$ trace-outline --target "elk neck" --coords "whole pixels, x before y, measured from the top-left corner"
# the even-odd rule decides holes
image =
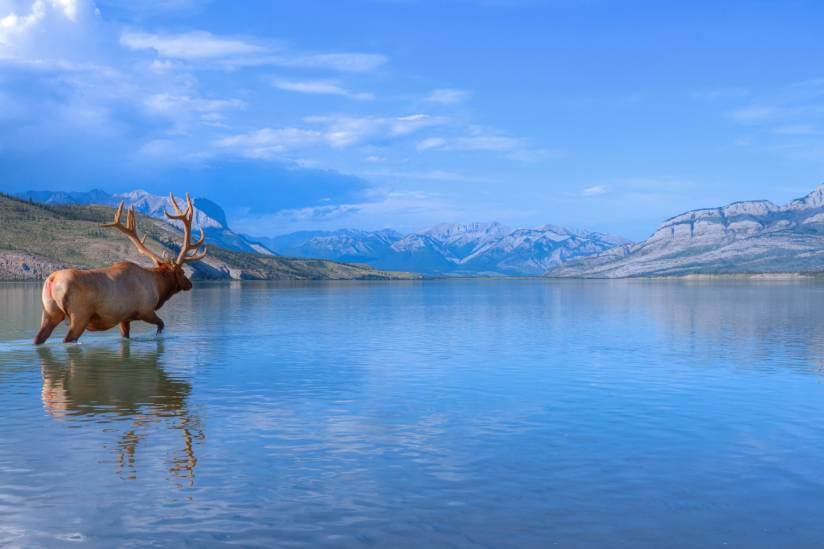
[[[179,286],[175,272],[175,267],[165,263],[152,269],[156,276],[156,284],[158,300],[155,310],[160,309],[166,301],[181,290]]]

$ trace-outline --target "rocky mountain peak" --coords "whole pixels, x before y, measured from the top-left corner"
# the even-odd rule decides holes
[[[824,207],[824,184],[819,184],[812,192],[801,198],[791,201],[787,206],[788,209],[799,210]]]
[[[509,231],[507,228],[498,222],[489,222],[485,223],[477,222],[462,224],[455,224],[445,223],[436,225],[422,232],[423,233],[442,240],[447,240],[466,235],[481,236],[498,235]]]
[[[820,185],[810,193],[781,207],[768,200],[758,200],[734,202],[725,206],[688,211],[666,220],[651,237],[645,241],[626,248],[624,253],[607,252],[561,266],[552,271],[551,276],[616,277],[757,272],[803,272],[824,270],[824,185]]]

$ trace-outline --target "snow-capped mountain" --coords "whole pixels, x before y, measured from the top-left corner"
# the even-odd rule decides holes
[[[281,250],[280,254],[301,257],[307,257],[327,259],[336,259],[340,261],[361,262],[377,259],[386,255],[393,244],[402,238],[401,234],[389,229],[378,231],[365,231],[354,229],[342,229],[333,232],[315,231],[302,231],[270,239],[262,238],[263,242],[273,249],[277,248]]]
[[[792,201],[783,207],[766,200],[735,202],[723,207],[693,210],[668,219],[646,241],[613,249],[601,254],[563,264],[550,272],[549,276],[615,278],[641,276],[675,276],[695,274],[759,273],[782,272],[824,272],[824,184],[804,197]]]
[[[392,230],[374,231],[343,230],[327,232],[301,232],[263,240],[271,248],[280,254],[302,257],[319,257],[354,262],[361,262],[385,269],[404,270],[436,275],[537,275],[570,259],[598,253],[615,246],[626,243],[624,239],[602,234],[547,225],[542,227],[523,229],[512,229],[497,223],[473,223],[469,224],[441,224],[421,232],[404,235]]]
[[[123,200],[127,206],[133,206],[137,212],[147,216],[165,219],[164,210],[174,213],[167,196],[155,195],[143,190],[135,190],[130,192],[111,195],[113,199],[112,203],[118,203]],[[205,198],[194,198],[196,209],[194,226],[205,229],[228,229],[225,214],[221,207]],[[185,201],[178,198],[178,204],[181,208],[185,208]]]
[[[164,214],[164,210],[172,211],[168,197],[155,195],[144,190],[136,190],[124,193],[112,194],[97,189],[87,192],[71,192],[29,191],[16,194],[18,198],[46,204],[66,204],[85,205],[96,204],[110,206],[115,206],[123,201],[127,207],[133,206],[137,212],[147,216],[169,221]],[[229,250],[260,253],[266,255],[273,255],[273,252],[260,243],[233,232],[228,226],[225,213],[219,205],[205,198],[194,198],[196,210],[193,226],[198,229],[202,227],[206,236],[206,242]],[[185,204],[178,199],[179,207],[184,208]],[[181,222],[171,221],[179,227]]]

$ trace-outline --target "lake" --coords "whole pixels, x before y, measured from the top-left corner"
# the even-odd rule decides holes
[[[0,544],[23,546],[126,546],[171,545],[445,547],[591,547],[822,546],[824,532],[824,283],[797,281],[703,281],[435,280],[416,282],[267,283],[203,284],[172,299],[160,312],[168,331],[158,339],[150,327],[136,323],[132,341],[121,340],[117,331],[84,335],[79,345],[62,345],[63,328],[41,349],[29,343],[39,324],[39,285],[0,284]]]

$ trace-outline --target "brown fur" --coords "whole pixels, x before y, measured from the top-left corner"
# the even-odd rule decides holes
[[[185,275],[181,266],[170,263],[162,263],[150,270],[130,262],[119,262],[108,268],[91,270],[65,269],[51,274],[44,283],[42,295],[43,311],[41,327],[33,342],[38,345],[46,341],[56,326],[66,318],[70,327],[64,342],[76,342],[84,331],[104,331],[119,325],[122,337],[129,337],[129,323],[138,320],[156,325],[158,334],[164,329],[164,323],[155,313],[167,300],[180,291],[189,291],[192,287],[191,282]]]

